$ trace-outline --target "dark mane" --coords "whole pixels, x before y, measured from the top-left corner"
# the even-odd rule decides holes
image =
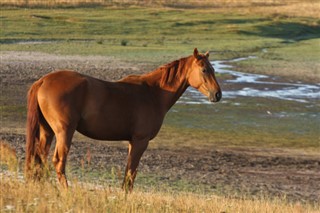
[[[162,72],[162,76],[161,78],[160,85],[164,86],[162,85],[174,86],[176,82],[177,83],[176,79],[181,79],[182,72],[184,69],[187,59],[188,58],[182,58],[178,60],[176,60],[174,61],[161,67],[160,68]]]

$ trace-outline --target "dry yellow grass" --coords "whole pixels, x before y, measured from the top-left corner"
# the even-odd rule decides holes
[[[17,169],[18,163],[17,157],[16,155],[16,151],[9,146],[8,144],[3,141],[0,140],[0,167],[5,166],[11,171],[15,171]]]
[[[272,15],[276,15],[278,14],[293,17],[305,17],[320,18],[320,2],[318,1],[298,1],[294,2],[288,1],[283,1],[283,3],[284,4],[263,6],[264,5],[258,6],[252,6],[244,8],[242,12],[250,14],[259,14]],[[280,2],[282,1],[277,1]]]
[[[284,198],[265,198],[265,197],[234,199],[236,198],[218,196],[211,194],[199,194],[180,192],[161,192],[151,189],[147,190],[135,189],[132,194],[127,194],[116,186],[87,184],[73,180],[68,190],[63,189],[52,179],[39,182],[25,182],[21,175],[16,172],[9,172],[4,169],[4,165],[9,166],[16,161],[16,156],[14,150],[8,146],[5,142],[1,141],[1,150],[0,191],[0,211],[19,212],[215,212],[219,213],[226,212],[245,212],[249,213],[260,212],[284,213],[283,212],[297,213],[320,212],[319,206],[314,206],[310,204],[292,203],[287,202]]]
[[[102,0],[44,0],[2,0],[0,5],[18,6],[35,7],[39,6],[44,7],[69,6],[77,7],[78,6],[138,6],[159,7],[190,8],[205,8],[224,13],[234,13],[234,12],[244,14],[250,13],[251,14],[263,14],[270,15],[279,14],[288,16],[320,18],[320,2],[316,0],[214,0],[216,1],[206,0],[201,1],[199,0],[108,0],[110,1]]]
[[[117,188],[105,186],[95,187],[86,185],[82,183],[75,183],[67,190],[62,189],[53,182],[48,181],[41,183],[26,183],[20,180],[13,178],[9,179],[1,177],[0,211],[4,211],[9,210],[17,212],[219,212],[245,212],[249,213],[258,212],[265,212],[282,213],[286,212],[295,213],[319,212],[319,207],[298,203],[289,203],[282,199],[259,198],[255,199],[237,199],[212,195],[203,195],[179,192],[170,192],[142,191],[137,189],[131,194],[126,194],[121,190]]]

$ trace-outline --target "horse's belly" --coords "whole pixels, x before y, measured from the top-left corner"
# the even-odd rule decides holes
[[[119,121],[111,121],[105,120],[102,122],[96,122],[81,120],[78,125],[77,130],[77,131],[86,136],[94,139],[101,140],[130,140],[131,138],[131,134],[130,127],[124,122],[119,123]]]

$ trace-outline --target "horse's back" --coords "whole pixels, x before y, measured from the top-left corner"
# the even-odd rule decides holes
[[[157,110],[158,106],[153,101],[152,94],[146,85],[127,82],[107,82],[72,71],[58,71],[49,74],[40,79],[42,84],[38,94],[39,105],[44,116],[50,125],[57,125],[59,128],[61,125],[72,126],[81,133],[92,138],[106,140],[129,140],[136,134],[142,135],[147,134],[151,134],[150,138],[154,136],[160,128],[163,117]]]
[[[63,71],[58,71],[50,73],[41,78],[39,81],[42,81],[42,88],[46,87],[47,90],[51,92],[56,92],[56,93],[72,91],[80,85],[85,83],[86,79],[86,76],[74,71],[69,71],[61,70]]]

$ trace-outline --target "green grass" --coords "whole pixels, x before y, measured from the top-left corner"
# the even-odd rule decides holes
[[[286,76],[290,80],[303,80],[313,82],[320,82],[319,56],[320,48],[319,44],[320,30],[318,19],[264,14],[249,14],[218,12],[202,9],[191,9],[187,10],[160,8],[119,8],[98,7],[94,8],[54,9],[23,9],[1,8],[1,28],[0,35],[1,51],[31,51],[44,52],[62,55],[99,55],[112,56],[118,59],[140,64],[146,64],[154,67],[186,55],[190,55],[194,47],[198,47],[201,52],[211,50],[211,59],[227,59],[252,55],[257,55],[257,59],[237,62],[237,70]],[[181,133],[183,143],[194,144],[190,138],[200,140],[204,144],[208,143],[229,145],[257,145],[281,147],[317,147],[319,136],[317,132],[318,122],[311,114],[317,114],[316,110],[309,112],[301,105],[278,101],[271,103],[267,100],[244,100],[244,105],[237,107],[230,104],[218,104],[214,107],[202,106],[203,110],[198,106],[175,106],[180,111],[177,115],[170,111],[165,123],[165,130],[172,134]],[[286,112],[296,115],[300,113],[306,113],[307,117],[297,116],[286,118],[268,117],[266,111]],[[1,113],[5,114],[16,112],[20,114],[22,109],[18,106],[9,110],[5,107],[1,107]],[[261,102],[260,108],[256,106],[256,101]],[[194,123],[189,129],[188,122]],[[30,43],[30,41],[41,41],[38,43]],[[160,134],[164,139],[167,135]],[[204,110],[203,114],[199,113]]]
[[[293,42],[289,44],[280,44],[276,46],[266,48],[264,52],[259,52],[254,55],[259,56],[253,60],[249,60],[241,61],[236,63],[238,70],[247,72],[256,73],[268,73],[275,76],[280,75],[284,76],[289,80],[307,81],[308,82],[318,83],[320,80],[320,61],[318,60],[320,55],[320,38],[297,42]]]
[[[214,58],[230,58],[259,53],[264,48],[274,47],[278,48],[291,47],[290,43],[282,45],[284,41],[292,40],[296,41],[307,40],[318,38],[320,34],[318,21],[312,18],[296,18],[249,15],[214,13],[209,10],[184,10],[157,8],[138,8],[116,9],[99,7],[99,8],[61,9],[3,9],[1,18],[2,28],[0,34],[1,50],[10,50],[40,51],[61,54],[104,55],[112,55],[122,59],[139,61],[144,60],[149,62],[160,63],[166,62],[170,58],[191,53],[193,47],[197,47],[202,51],[210,50],[216,52]],[[29,44],[16,45],[16,41],[55,41],[55,43]]]
[[[0,37],[1,51],[33,51],[64,55],[100,55],[109,56],[134,63],[156,66],[192,53],[193,48],[198,47],[201,52],[211,50],[211,59],[228,59],[256,55],[257,59],[237,62],[237,70],[286,76],[290,80],[302,80],[319,83],[319,44],[320,32],[319,19],[273,15],[266,13],[243,14],[225,9],[220,12],[203,9],[184,10],[160,8],[136,8],[118,9],[105,7],[62,9],[21,9],[3,7],[1,11],[0,19],[1,23]],[[255,212],[318,212],[320,207],[289,202],[284,199],[261,198],[251,198],[235,199],[206,193],[209,186],[183,180],[166,181],[153,174],[145,173],[139,174],[136,183],[136,191],[129,197],[117,189],[122,180],[117,176],[124,171],[110,170],[96,171],[86,167],[77,169],[70,166],[70,179],[74,184],[68,192],[61,191],[54,181],[48,181],[41,184],[23,183],[15,179],[1,179],[1,192],[0,201],[1,211],[13,205],[17,212],[36,211],[42,212],[49,211],[97,211],[152,212],[156,211],[171,212]],[[276,100],[243,98],[212,105],[176,105],[168,114],[159,135],[151,142],[150,147],[180,148],[185,147],[263,147],[289,148],[301,151],[310,150],[314,153],[319,151],[319,111],[316,103],[312,107],[294,102]],[[8,100],[2,92],[0,108],[2,131],[24,133],[25,121],[25,106],[19,101]],[[78,180],[92,182],[106,179],[112,181],[101,188],[87,189]],[[216,193],[225,188],[217,186]],[[281,118],[282,112],[290,116]],[[11,102],[21,103],[13,106]],[[197,194],[185,194],[191,191]]]
[[[248,146],[288,148],[318,150],[319,144],[319,113],[316,105],[307,107],[303,104],[290,101],[276,100],[257,98],[240,98],[235,101],[241,105],[235,105],[234,101],[210,105],[175,105],[166,117],[165,126],[161,132],[158,139],[156,138],[156,143],[180,147],[186,146],[193,147],[199,144],[206,146],[225,147]]]

